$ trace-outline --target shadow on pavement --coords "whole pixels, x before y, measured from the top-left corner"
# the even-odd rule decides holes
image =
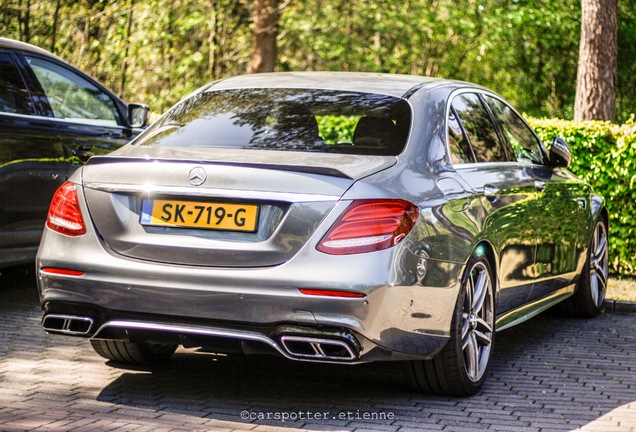
[[[356,366],[305,364],[272,357],[222,356],[179,351],[170,366],[150,373],[124,373],[101,391],[98,399],[109,403],[143,407],[149,403],[148,395],[155,395],[150,405],[172,412],[222,420],[243,421],[240,416],[245,409],[254,416],[251,420],[258,424],[315,428],[323,425],[351,429],[365,426],[359,414],[380,411],[393,413],[399,426],[427,429],[433,425],[453,425],[466,428],[509,427],[515,430],[572,430],[588,425],[593,431],[600,427],[595,422],[621,406],[636,401],[633,379],[636,361],[631,351],[636,346],[633,332],[636,320],[631,317],[604,315],[590,321],[560,319],[547,314],[499,334],[496,352],[488,380],[481,393],[471,398],[447,398],[411,393],[398,363],[379,363]],[[300,419],[283,423],[266,418],[272,414],[305,412],[328,412],[332,418],[313,423]],[[626,335],[617,334],[623,317],[628,320],[631,331]],[[336,417],[343,412],[354,412],[354,420],[342,421]],[[619,426],[614,415],[600,426]],[[636,420],[633,415],[623,427]]]
[[[636,431],[636,315],[604,314],[592,320],[568,320],[545,314],[497,335],[497,346],[487,382],[480,393],[470,398],[447,398],[413,393],[409,389],[398,363],[379,363],[356,366],[305,364],[274,357],[205,354],[180,348],[170,364],[154,371],[115,368],[96,355],[86,340],[45,334],[40,325],[40,312],[33,268],[25,267],[1,273],[0,279],[0,430],[25,430],[68,422],[109,422],[143,428],[169,426],[174,429],[242,428],[244,424],[313,429],[351,430],[356,429],[399,430],[483,430],[544,431],[598,430]],[[308,418],[308,414],[325,414],[320,418]],[[372,417],[379,414],[391,414],[391,418]]]

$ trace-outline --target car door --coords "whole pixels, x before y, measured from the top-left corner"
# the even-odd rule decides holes
[[[64,150],[59,138],[58,130],[41,111],[37,102],[32,98],[25,79],[25,70],[21,68],[14,50],[0,50],[0,247],[1,252],[0,264],[4,266],[22,262],[33,256],[39,241],[51,198],[56,190],[65,180]]]
[[[137,132],[127,125],[125,107],[117,98],[88,77],[60,62],[26,53],[23,57],[25,65],[39,85],[37,90],[47,102],[52,116],[51,121],[57,129],[64,147],[67,166],[66,173],[67,177],[80,165],[86,162],[91,156],[109,153],[127,143]]]
[[[578,263],[582,256],[581,253],[585,246],[583,242],[589,218],[588,187],[577,179],[565,169],[554,169],[549,162],[547,152],[535,134],[518,113],[503,101],[492,96],[487,96],[486,101],[491,108],[502,133],[502,137],[513,150],[516,160],[527,171],[539,193],[535,201],[536,213],[535,217],[540,221],[540,235],[533,272],[537,280],[533,287],[529,300],[538,299],[570,283],[575,276]]]
[[[487,223],[484,229],[494,234],[495,248],[499,256],[499,276],[498,313],[512,309],[526,302],[531,292],[534,276],[533,269],[540,227],[535,213],[537,193],[534,183],[527,171],[514,162],[510,162],[508,156],[488,110],[477,92],[464,92],[454,96],[451,103],[451,113],[449,117],[449,137],[451,152],[456,140],[458,147],[468,147],[471,153],[469,157],[470,163],[460,163],[455,165],[457,172],[473,189],[486,213]]]

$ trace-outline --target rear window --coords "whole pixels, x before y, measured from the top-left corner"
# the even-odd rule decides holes
[[[384,95],[337,91],[298,89],[239,89],[201,93],[177,105],[143,134],[135,144],[145,146],[202,147],[316,152],[373,155],[398,155],[403,149],[409,132],[411,120],[411,108],[405,100]]]

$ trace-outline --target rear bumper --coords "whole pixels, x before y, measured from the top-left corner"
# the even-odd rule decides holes
[[[419,280],[413,275],[416,261],[408,249],[399,247],[380,252],[347,257],[324,256],[318,263],[313,253],[311,265],[304,264],[303,250],[288,263],[275,267],[246,269],[209,268],[165,265],[128,259],[94,246],[99,243],[86,236],[72,239],[47,231],[44,236],[56,236],[54,240],[45,238],[38,253],[37,266],[41,302],[44,312],[43,323],[48,332],[92,338],[155,340],[167,340],[187,346],[212,346],[226,342],[239,343],[243,352],[257,352],[262,348],[298,360],[354,363],[375,360],[396,360],[433,357],[449,339],[450,323],[459,285],[452,276],[461,273],[461,265],[430,261],[426,278]],[[354,291],[363,294],[362,299],[303,295],[299,288]],[[41,271],[47,267],[67,268],[86,272],[81,276],[67,276]],[[83,247],[77,242],[91,242],[93,247]],[[85,330],[85,323],[91,320],[91,326]]]

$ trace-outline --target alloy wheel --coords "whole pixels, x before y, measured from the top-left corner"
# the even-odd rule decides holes
[[[465,283],[465,296],[462,317],[462,329],[461,333],[462,347],[467,376],[471,381],[476,382],[481,379],[487,368],[492,348],[494,325],[494,305],[492,295],[492,283],[489,271],[483,262],[477,261],[472,268]]]
[[[604,300],[607,286],[608,274],[608,239],[606,226],[602,221],[596,225],[590,249],[590,286],[592,298],[596,307],[600,306]]]

